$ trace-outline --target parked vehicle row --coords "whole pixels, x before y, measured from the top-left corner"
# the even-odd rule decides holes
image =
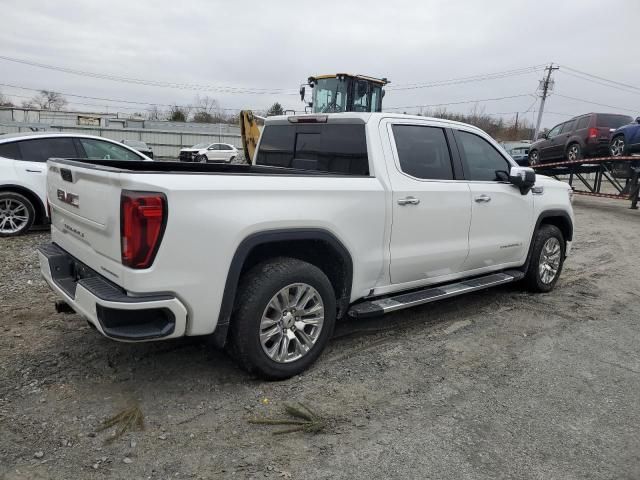
[[[105,138],[87,135],[41,132],[26,134],[9,134],[0,136],[0,237],[19,235],[27,231],[32,225],[46,223],[48,219],[46,184],[47,162],[48,158],[73,158],[90,161],[116,159],[130,161],[150,161],[152,159],[129,146]]]
[[[555,126],[529,147],[528,161],[530,165],[567,160],[578,160],[583,158],[603,156],[618,156],[640,151],[640,116],[634,122],[631,116],[626,115],[603,113],[590,113],[572,118]]]
[[[238,151],[235,146],[225,143],[210,143],[207,142],[203,143],[197,144],[192,147],[180,149],[179,160],[185,162],[198,162],[202,163],[211,162],[231,162],[238,156]]]
[[[570,186],[517,165],[491,137],[476,127],[452,121],[396,114],[342,113],[325,115],[280,116],[267,118],[252,165],[141,163],[143,162],[50,160],[48,191],[52,212],[52,243],[39,248],[42,275],[56,293],[109,339],[136,342],[209,334],[218,346],[226,346],[242,367],[266,379],[283,379],[300,373],[317,359],[331,337],[337,317],[368,317],[519,280],[534,292],[549,292],[558,280],[574,234]]]

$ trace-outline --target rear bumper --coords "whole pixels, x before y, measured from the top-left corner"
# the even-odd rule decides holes
[[[187,309],[176,297],[168,293],[158,293],[138,295],[125,291],[77,260],[54,243],[49,243],[38,247],[41,272],[50,287],[76,311],[94,325],[101,334],[114,340],[134,342],[174,338],[186,335]]]

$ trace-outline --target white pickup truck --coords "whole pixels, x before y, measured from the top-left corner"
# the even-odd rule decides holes
[[[268,118],[252,165],[206,164],[157,162],[49,160],[48,197],[52,214],[52,242],[39,248],[42,274],[51,287],[104,336],[121,341],[144,341],[210,334],[219,346],[226,345],[241,366],[266,379],[283,379],[302,372],[319,356],[331,336],[336,320],[347,315],[358,318],[382,314],[518,280],[533,291],[547,292],[555,286],[573,238],[573,216],[569,186],[518,166],[488,134],[470,125],[438,119],[381,113],[342,113]]]

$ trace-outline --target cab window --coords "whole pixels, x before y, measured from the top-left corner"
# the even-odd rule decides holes
[[[477,135],[463,131],[457,131],[457,138],[459,147],[461,151],[464,170],[466,179],[473,181],[505,181],[508,177],[511,165],[488,141]]]
[[[411,125],[393,125],[392,129],[401,170],[408,175],[419,179],[442,180],[452,180],[454,176],[448,144],[443,129],[435,127]]]

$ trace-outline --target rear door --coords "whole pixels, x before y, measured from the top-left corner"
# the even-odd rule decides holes
[[[21,161],[14,162],[16,172],[28,188],[37,193],[46,200],[46,186],[47,160],[50,158],[76,158],[79,156],[71,137],[54,137],[52,138],[40,138],[24,140],[17,142],[20,153]]]
[[[390,246],[390,276],[393,284],[416,282],[424,283],[429,280],[436,282],[438,278],[460,272],[468,253],[468,232],[471,219],[471,198],[468,184],[457,177],[461,173],[454,167],[457,153],[453,148],[451,133],[443,126],[426,122],[391,120],[382,123],[381,129],[386,130],[391,140],[393,159],[387,163],[392,190],[392,228]]]
[[[512,165],[495,147],[490,141],[477,132],[460,129],[454,131],[462,162],[465,178],[468,182],[472,199],[471,206],[472,211],[469,233],[469,254],[464,264],[464,271],[476,270],[514,262],[524,261],[527,253],[533,218],[533,194],[529,192],[523,196],[518,189],[508,182],[508,174]]]

